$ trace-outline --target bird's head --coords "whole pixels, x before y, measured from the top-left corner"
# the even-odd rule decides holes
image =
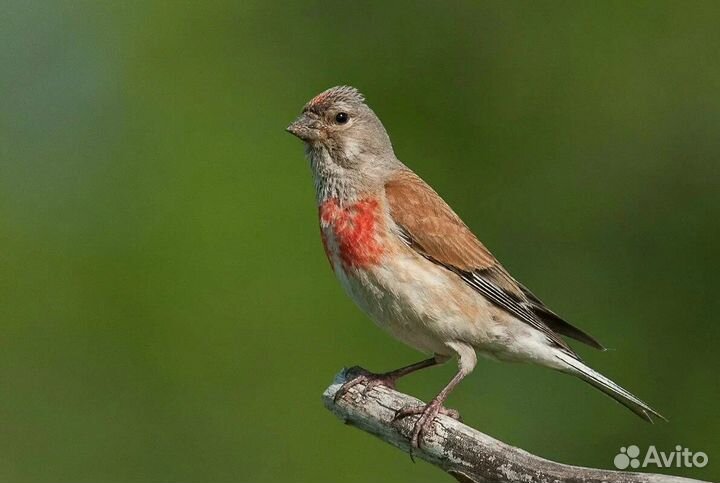
[[[287,127],[287,131],[304,141],[306,146],[306,151],[315,172],[321,171],[328,175],[357,177],[362,172],[364,177],[370,176],[383,166],[397,162],[395,158],[390,140],[381,122],[371,108],[366,105],[364,97],[356,88],[348,86],[337,86],[329,89],[317,95],[305,105],[300,116]]]

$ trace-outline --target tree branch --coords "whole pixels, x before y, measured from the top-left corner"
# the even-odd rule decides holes
[[[698,483],[699,480],[656,474],[623,472],[566,465],[544,459],[494,439],[452,418],[440,415],[436,418],[434,431],[424,436],[421,449],[412,451],[414,455],[444,470],[460,481],[466,483],[514,482],[531,483],[570,482],[596,483],[605,482],[630,483]],[[399,421],[392,421],[396,411],[406,406],[421,404],[416,398],[382,386],[377,386],[363,395],[364,384],[356,385],[336,403],[333,396],[342,384],[356,375],[367,371],[358,367],[340,372],[323,394],[324,405],[346,423],[370,433],[406,452],[410,452],[409,437],[417,417],[413,416]]]

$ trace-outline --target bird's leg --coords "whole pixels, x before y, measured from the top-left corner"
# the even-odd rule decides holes
[[[421,439],[432,426],[435,417],[439,414],[446,415],[455,419],[460,419],[460,415],[457,411],[445,408],[443,404],[452,390],[466,375],[463,371],[459,371],[442,391],[426,405],[416,406],[411,406],[400,409],[395,415],[394,420],[398,420],[409,416],[416,415],[420,416],[414,425],[410,440],[412,448],[419,448]]]
[[[417,371],[426,368],[445,362],[448,358],[444,356],[437,355],[433,357],[392,371],[379,374],[365,372],[358,375],[352,379],[346,382],[339,388],[334,397],[336,402],[342,398],[351,388],[359,384],[364,384],[364,388],[363,393],[367,393],[369,390],[378,385],[382,385],[395,390],[395,384],[398,379]]]
[[[413,415],[418,415],[420,416],[415,423],[413,429],[410,439],[411,447],[419,449],[422,437],[430,430],[435,418],[439,413],[459,420],[460,416],[457,411],[445,408],[443,404],[449,395],[465,376],[471,372],[475,365],[476,361],[476,355],[472,348],[465,346],[460,346],[458,351],[459,357],[459,368],[458,372],[436,397],[431,400],[428,404],[419,406],[412,406],[401,409],[395,415],[394,420],[398,420]]]

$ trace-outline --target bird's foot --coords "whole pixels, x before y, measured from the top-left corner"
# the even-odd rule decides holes
[[[362,391],[363,397],[373,388],[380,385],[391,389],[395,389],[395,384],[398,377],[393,371],[381,374],[377,374],[363,371],[351,379],[345,382],[337,391],[334,396],[334,401],[337,402],[352,388],[361,384],[365,386]],[[351,368],[349,372],[352,372],[355,368]]]
[[[416,449],[420,448],[421,441],[424,435],[431,430],[435,417],[440,414],[450,417],[457,420],[462,420],[458,411],[444,407],[441,400],[436,399],[425,405],[415,406],[411,406],[400,409],[393,418],[394,422],[409,416],[418,415],[420,416],[414,424],[410,439],[411,447]],[[410,457],[414,459],[411,451]]]

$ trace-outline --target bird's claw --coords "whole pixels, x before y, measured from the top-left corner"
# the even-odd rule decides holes
[[[415,423],[410,437],[411,449],[410,455],[414,462],[412,449],[419,449],[424,435],[431,430],[435,417],[440,414],[450,417],[457,420],[462,420],[459,412],[453,409],[445,408],[440,400],[432,400],[429,404],[416,406],[409,406],[398,410],[393,419],[394,422],[409,416],[419,415],[420,416]]]
[[[391,389],[395,389],[396,378],[388,373],[382,374],[364,372],[347,381],[338,389],[334,396],[334,401],[337,403],[344,395],[348,393],[350,389],[360,384],[364,385],[362,392],[364,397],[370,390],[377,386],[384,386]]]

